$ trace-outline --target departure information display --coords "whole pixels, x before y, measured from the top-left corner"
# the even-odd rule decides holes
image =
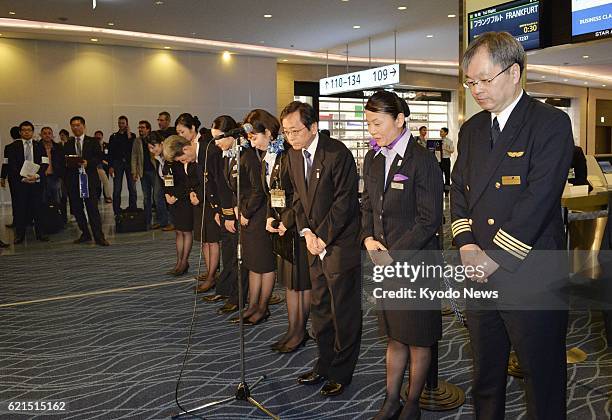
[[[540,21],[539,0],[517,0],[473,12],[468,14],[469,32],[469,41],[473,40],[483,33],[492,31],[495,32],[507,32],[514,36],[523,46],[525,50],[540,48]]]
[[[581,40],[610,37],[612,30],[612,0],[572,0],[572,36],[575,40],[576,36]]]

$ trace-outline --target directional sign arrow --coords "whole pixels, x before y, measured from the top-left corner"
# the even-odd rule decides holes
[[[394,68],[389,72],[393,74],[394,77],[396,73],[396,71]]]
[[[330,82],[326,81],[325,83],[325,87],[328,88],[328,83]]]

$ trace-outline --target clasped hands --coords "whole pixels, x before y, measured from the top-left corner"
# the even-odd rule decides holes
[[[488,279],[500,266],[492,259],[476,244],[468,244],[460,247],[460,253],[462,265],[466,267],[473,267],[474,276],[470,277],[471,280],[480,283],[486,283]]]
[[[319,255],[325,251],[326,246],[325,242],[318,237],[311,231],[306,231],[304,234],[306,241],[308,251],[313,255]]]
[[[276,228],[272,227],[272,222],[276,220],[275,218],[269,217],[266,222],[266,230],[271,233],[278,233],[280,237],[281,236],[282,236],[286,233],[287,229],[282,222],[280,222],[278,228]]]

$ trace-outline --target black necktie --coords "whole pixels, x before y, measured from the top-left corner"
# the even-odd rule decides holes
[[[306,162],[306,175],[305,177],[307,187],[309,182],[312,167],[311,154],[308,150],[303,150],[303,154],[305,158]]]
[[[492,149],[499,138],[501,134],[501,132],[499,124],[497,117],[495,117],[492,124],[491,129],[491,149]]]

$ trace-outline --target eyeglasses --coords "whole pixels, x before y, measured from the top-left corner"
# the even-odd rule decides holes
[[[475,81],[469,80],[465,80],[462,85],[466,88],[471,89],[475,88],[477,85],[481,84],[481,86],[485,88],[489,86],[492,82],[495,79],[500,75],[505,72],[512,67],[512,66],[517,63],[512,63],[493,77],[488,79],[474,80]]]
[[[298,130],[283,130],[282,133],[285,137],[291,137],[296,135],[303,130],[307,128],[306,126],[305,126]]]

